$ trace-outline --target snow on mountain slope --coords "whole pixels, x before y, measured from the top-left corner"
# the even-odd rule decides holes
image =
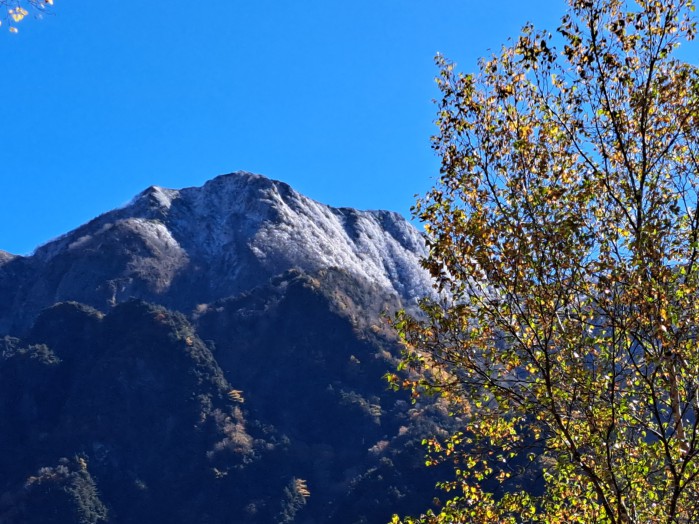
[[[201,188],[181,190],[178,199],[171,199],[172,228],[176,235],[192,240],[197,249],[204,249],[207,256],[219,256],[229,250],[231,239],[244,240],[253,256],[273,274],[292,266],[311,271],[327,267],[339,267],[351,273],[365,277],[387,289],[393,289],[406,300],[429,294],[430,284],[419,265],[419,259],[424,253],[424,246],[418,232],[398,214],[384,211],[358,211],[346,208],[338,209],[316,202],[300,194],[285,184],[247,173],[237,173],[216,178]],[[202,235],[199,223],[217,225]],[[193,214],[178,215],[179,209],[192,209]],[[154,199],[161,199],[162,189],[153,191]]]
[[[31,267],[27,281],[18,283],[0,282],[0,287],[14,286],[15,292],[0,298],[0,311],[26,310],[29,318],[57,301],[76,300],[104,310],[131,297],[143,298],[183,310],[249,289],[288,269],[298,268],[310,273],[326,268],[337,268],[359,277],[408,303],[433,293],[429,277],[418,263],[426,250],[419,232],[398,214],[386,211],[359,211],[347,208],[333,208],[303,196],[284,183],[246,172],[218,176],[202,186],[175,190],[152,186],[138,195],[127,206],[104,214],[71,232],[38,248],[31,257],[0,256],[0,263],[7,267],[22,259],[23,267]],[[8,322],[0,318],[0,328]]]
[[[8,252],[1,250],[0,251],[0,265],[1,265],[17,257],[14,255]]]

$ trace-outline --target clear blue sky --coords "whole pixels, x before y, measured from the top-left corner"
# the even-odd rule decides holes
[[[199,185],[219,174],[244,169],[284,181],[312,198],[336,206],[394,210],[408,215],[416,193],[424,193],[437,173],[438,162],[430,147],[435,109],[431,100],[437,96],[433,58],[438,51],[457,62],[461,70],[475,70],[476,60],[514,36],[528,19],[553,31],[565,9],[564,0],[219,0],[203,2],[105,0],[98,1],[55,0],[54,14],[41,20],[25,19],[15,35],[0,27],[3,72],[0,84],[0,142],[4,150],[0,164],[0,248],[20,255],[102,213],[127,202],[149,184],[175,188]]]

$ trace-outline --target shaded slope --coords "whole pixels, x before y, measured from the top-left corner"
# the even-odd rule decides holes
[[[60,304],[42,314],[24,341],[6,337],[0,368],[0,424],[4,427],[0,467],[7,473],[0,486],[0,519],[1,523],[38,522],[50,515],[86,515],[85,522],[259,523],[384,522],[395,511],[415,511],[431,501],[434,479],[424,475],[419,439],[436,431],[446,417],[437,405],[410,406],[407,399],[386,391],[381,376],[394,366],[396,346],[372,313],[392,304],[382,291],[335,269],[310,276],[294,270],[242,295],[202,307],[193,326],[181,315],[136,301],[127,302],[106,315],[79,304]]]
[[[31,503],[32,496],[45,497],[48,487],[57,482],[57,491],[71,474],[54,474],[49,470],[75,461],[98,480],[96,488],[109,511],[111,522],[147,522],[163,518],[177,523],[205,516],[212,501],[202,499],[201,487],[216,480],[215,471],[242,470],[256,459],[257,447],[265,447],[264,440],[254,438],[247,432],[243,413],[227,394],[230,388],[207,347],[194,334],[185,319],[162,308],[129,301],[104,318],[78,305],[62,304],[43,314],[29,339],[42,339],[47,344],[22,347],[17,339],[6,339],[0,370],[0,385],[16,394],[3,391],[0,410],[7,446],[3,461],[5,500],[19,500],[0,510],[6,522],[21,522],[36,517],[36,511],[67,516],[75,509],[62,504],[52,508]],[[171,500],[188,500],[185,506],[172,507]],[[17,396],[26,400],[13,408]],[[8,517],[21,508],[24,512],[13,518]],[[27,489],[31,486],[44,486],[41,490]]]

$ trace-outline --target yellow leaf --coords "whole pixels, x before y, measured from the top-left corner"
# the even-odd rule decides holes
[[[235,402],[244,403],[244,399],[242,395],[243,392],[240,390],[231,389],[228,393],[229,398]]]
[[[19,7],[15,9],[11,9],[8,11],[14,21],[17,22],[21,21],[28,13],[27,11],[20,7]]]

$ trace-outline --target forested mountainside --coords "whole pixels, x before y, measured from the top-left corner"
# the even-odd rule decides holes
[[[417,264],[423,248],[418,233],[400,217],[392,213],[335,210],[309,200],[284,185],[254,175],[238,174],[219,178],[200,188],[178,191],[150,188],[125,208],[108,213],[36,251],[32,257],[0,256],[3,332],[0,353],[0,523],[354,523],[386,522],[394,512],[418,512],[432,501],[436,477],[425,470],[421,439],[443,431],[450,420],[444,408],[431,400],[413,405],[407,395],[388,391],[382,376],[395,368],[400,349],[382,314],[429,292],[429,281]],[[209,190],[212,202],[200,195]]]

